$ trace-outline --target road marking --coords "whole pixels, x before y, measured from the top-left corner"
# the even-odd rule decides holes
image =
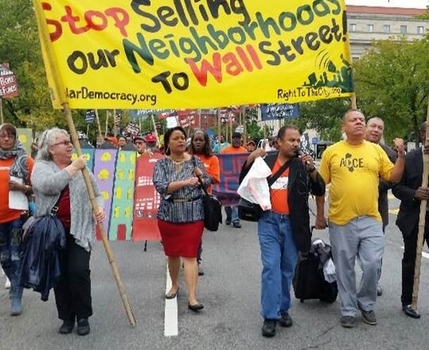
[[[177,296],[173,299],[165,299],[165,309],[164,330],[164,334],[166,337],[173,336],[178,336],[178,309]],[[170,290],[172,285],[167,265],[166,278],[166,294]]]

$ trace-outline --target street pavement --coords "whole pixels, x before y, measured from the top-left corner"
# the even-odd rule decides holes
[[[218,232],[205,232],[203,240],[203,266],[205,274],[199,281],[198,299],[206,306],[198,315],[187,309],[186,289],[182,273],[178,300],[168,301],[164,299],[167,281],[165,258],[159,242],[149,242],[145,252],[143,242],[110,242],[125,289],[137,321],[136,327],[131,327],[128,321],[101,242],[97,242],[91,259],[94,315],[90,319],[91,333],[83,338],[75,333],[60,336],[57,331],[61,323],[57,318],[53,292],[47,302],[41,302],[39,294],[25,289],[23,300],[23,314],[17,318],[9,316],[10,305],[6,291],[3,287],[4,282],[0,277],[0,349],[40,350],[45,349],[89,349],[93,350],[120,349],[205,349],[209,350],[222,349],[234,350],[249,349],[359,349],[368,350],[413,349],[429,349],[429,278],[429,255],[426,248],[422,260],[419,308],[422,318],[418,320],[408,318],[401,312],[400,295],[402,246],[401,234],[394,223],[399,203],[397,199],[390,197],[390,224],[387,229],[382,281],[384,293],[377,301],[375,310],[379,321],[377,326],[366,325],[359,316],[356,328],[344,329],[339,325],[340,309],[339,300],[332,304],[323,304],[317,300],[301,302],[294,298],[290,313],[294,321],[293,328],[278,328],[275,338],[267,339],[261,336],[262,320],[259,313],[260,295],[260,275],[261,267],[255,223],[243,222],[241,230],[223,224]],[[328,240],[327,230],[313,232],[315,236]]]

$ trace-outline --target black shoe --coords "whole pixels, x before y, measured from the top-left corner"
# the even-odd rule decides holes
[[[276,325],[277,321],[273,319],[265,319],[263,323],[262,330],[262,335],[265,337],[271,337],[275,336],[276,332]]]
[[[225,222],[226,225],[230,225],[231,223],[231,219],[226,219]]]
[[[412,318],[419,319],[421,316],[418,312],[417,310],[413,309],[411,305],[403,305],[402,308],[405,314],[410,317]]]
[[[234,228],[241,228],[242,227],[240,223],[241,222],[234,222],[233,225]]]
[[[382,296],[383,294],[383,289],[382,287],[378,285],[377,288],[377,296]]]
[[[77,333],[82,336],[86,335],[90,333],[90,328],[88,320],[88,318],[82,318],[77,321]]]
[[[361,312],[362,317],[364,322],[370,325],[377,325],[377,321],[375,313],[373,310],[369,310],[369,311],[362,309],[359,304],[358,307]]]
[[[282,327],[291,327],[293,324],[292,318],[291,317],[287,311],[283,311],[282,313],[281,311],[281,317],[279,321],[279,325]]]
[[[353,328],[355,325],[355,317],[351,316],[342,316],[340,322],[342,327],[347,328]]]
[[[198,276],[204,276],[204,271],[200,265],[198,265]]]
[[[200,303],[194,304],[193,305],[189,303],[188,304],[188,309],[194,312],[197,312],[203,309],[204,307],[204,305]]]
[[[59,333],[62,334],[68,334],[72,332],[74,327],[75,321],[73,320],[64,320],[63,323],[59,329]]]

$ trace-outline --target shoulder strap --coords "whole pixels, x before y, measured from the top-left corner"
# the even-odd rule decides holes
[[[206,187],[205,187],[203,182],[201,176],[197,176],[200,184],[199,187],[201,188],[205,195],[209,195],[209,194]],[[195,155],[192,155],[192,162],[195,168],[196,167],[197,167]]]
[[[285,162],[278,170],[277,172],[268,178],[268,184],[270,188],[271,186],[285,170],[289,167],[291,160]]]

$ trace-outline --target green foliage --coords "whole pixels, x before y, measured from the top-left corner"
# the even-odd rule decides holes
[[[422,19],[429,20],[429,6],[427,6],[426,11],[424,14],[416,16],[416,18]]]
[[[256,108],[247,108],[245,118],[247,135],[248,135],[247,139],[257,140],[263,137],[264,134],[262,129],[258,124],[258,113]]]
[[[48,89],[39,42],[36,22],[31,2],[22,0],[0,0],[0,29],[0,63],[7,62],[14,73],[18,83],[19,97],[3,101],[3,112],[5,120],[21,127],[30,127],[37,131],[53,125],[64,126],[62,112],[53,110]]]
[[[315,129],[320,135],[320,140],[331,141],[339,141],[342,135],[341,126],[341,121],[344,114],[347,110],[351,108],[350,104],[350,100],[342,98],[343,99],[335,99],[323,100],[305,103],[300,103],[300,117],[292,122],[295,125],[303,132],[307,129]]]
[[[355,84],[357,99],[357,104],[367,117],[380,117],[386,122],[385,139],[389,141],[395,137],[400,137],[407,139],[410,133],[418,129],[418,125],[426,119],[426,112],[429,89],[429,38],[408,42],[406,38],[402,37],[373,43],[372,48],[354,64],[355,72]]]

